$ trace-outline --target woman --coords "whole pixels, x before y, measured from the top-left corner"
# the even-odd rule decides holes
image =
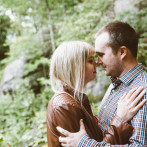
[[[50,75],[51,85],[53,90],[55,94],[48,104],[47,113],[47,131],[48,147],[57,147],[62,145],[59,142],[59,136],[63,135],[57,131],[56,127],[59,126],[71,132],[78,132],[80,127],[79,123],[80,119],[84,119],[83,120],[87,134],[92,138],[98,141],[104,141],[117,144],[121,143],[126,143],[131,135],[133,129],[131,125],[126,122],[132,118],[132,114],[126,108],[125,112],[116,115],[111,122],[110,129],[108,130],[112,133],[106,133],[104,138],[102,138],[102,133],[99,127],[96,122],[95,118],[92,113],[91,107],[87,96],[83,92],[85,85],[92,80],[96,79],[96,67],[97,65],[93,58],[95,52],[93,47],[87,43],[78,41],[74,41],[70,42],[66,42],[61,44],[56,50],[53,55],[51,60],[50,71]],[[120,138],[114,135],[118,129],[120,130],[116,133],[121,133],[121,135],[123,142],[120,142]],[[130,114],[128,118],[125,117],[128,113]],[[127,131],[127,135],[123,133]],[[132,93],[136,90],[132,90],[131,93]],[[118,112],[120,110],[118,106]],[[120,124],[118,127],[118,121]]]

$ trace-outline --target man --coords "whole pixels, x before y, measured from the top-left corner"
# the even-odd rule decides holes
[[[99,108],[98,115],[98,124],[100,125],[103,135],[107,131],[112,118],[116,113],[117,108],[117,104],[121,96],[126,92],[126,93],[131,89],[139,86],[143,86],[145,88],[146,92],[144,99],[147,99],[147,73],[143,71],[142,65],[137,63],[137,55],[138,41],[137,36],[135,30],[131,26],[126,23],[117,21],[108,24],[101,29],[96,35],[95,50],[98,56],[98,63],[101,64],[107,76],[111,76],[112,83],[108,89],[103,99]],[[143,147],[147,146],[147,102],[136,114],[131,121],[134,130],[128,144],[124,145],[120,145],[125,147],[129,146],[136,147]],[[89,136],[84,134],[85,133],[82,128],[83,133],[84,137],[80,141],[78,145],[83,147],[94,146],[101,146],[101,143],[97,142],[94,140],[89,138]],[[61,139],[62,142],[62,138]]]

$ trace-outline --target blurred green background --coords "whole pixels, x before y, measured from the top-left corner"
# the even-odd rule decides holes
[[[94,37],[95,33],[103,26],[108,23],[115,20],[119,20],[127,22],[134,27],[137,33],[139,40],[138,60],[142,63],[145,70],[147,71],[147,1],[143,0],[95,0],[24,0],[0,0],[0,146],[3,147],[9,146],[14,147],[47,147],[46,128],[46,111],[47,105],[53,93],[50,87],[50,79],[49,75],[50,59],[52,54],[55,49],[61,42],[71,40],[78,40],[85,41],[93,45],[95,40]],[[99,96],[92,95],[92,92],[87,92],[91,88],[86,88],[85,92],[88,94],[95,116],[97,112],[97,107],[102,98],[107,87],[110,81],[108,81],[102,88],[104,89]],[[104,75],[104,71],[100,68],[96,79],[107,79],[108,78]],[[99,80],[95,81],[98,82],[102,82]]]

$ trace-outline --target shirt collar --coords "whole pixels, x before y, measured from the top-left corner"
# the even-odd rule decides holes
[[[119,79],[111,77],[112,78],[110,78],[114,88],[115,88],[120,85],[122,81]]]
[[[143,73],[143,68],[141,63],[138,64],[138,65],[131,69],[127,72],[120,78],[119,79],[111,77],[112,84],[115,86],[116,86],[116,82],[120,84],[120,82],[124,83],[126,86],[130,84],[131,81],[135,79],[136,75],[137,77],[142,71]]]

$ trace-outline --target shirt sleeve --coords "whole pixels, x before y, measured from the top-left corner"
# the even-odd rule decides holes
[[[113,146],[111,142],[109,143],[104,142],[106,141],[108,142],[110,141],[106,139],[106,140],[102,142],[97,142],[96,140],[92,139],[87,135],[84,136],[80,141],[78,145],[78,147],[97,147],[101,146],[110,147],[145,147],[147,144],[146,145],[147,129],[147,101],[145,105],[144,103],[144,105],[133,118],[131,122],[134,129],[133,130],[132,136],[130,137],[129,142],[128,144],[114,145]],[[110,126],[107,133],[106,134],[108,133],[109,135],[110,131],[109,129],[113,126],[114,128],[114,126],[110,124]],[[147,99],[147,94],[145,94],[144,99]],[[126,131],[126,136],[128,135]]]
[[[127,146],[125,147],[129,146],[127,144],[125,145],[112,145],[115,144],[125,144],[126,141],[127,143],[132,133],[133,127],[129,124],[125,122],[124,122],[117,116],[115,116],[112,120],[109,128],[107,133],[105,135],[102,142],[97,142],[96,140],[92,139],[87,135],[84,136],[80,141],[78,145],[78,147],[95,147],[102,146],[109,147],[120,146],[118,147],[123,146]]]

